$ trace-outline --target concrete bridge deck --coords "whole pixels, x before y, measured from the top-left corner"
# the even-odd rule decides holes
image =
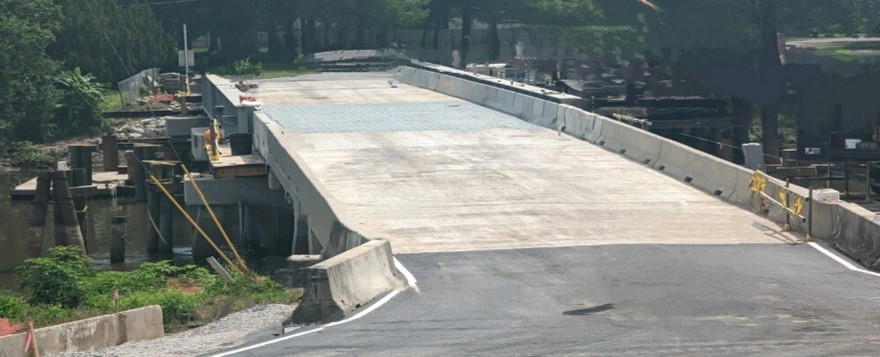
[[[389,239],[396,253],[428,252],[618,244],[724,244],[793,242],[796,238],[779,232],[776,224],[600,147],[457,98],[400,83],[394,88],[388,83],[389,73],[308,75],[294,79],[263,82],[254,94],[264,103],[262,111],[283,128],[275,133],[286,151],[308,169],[341,221],[366,236]]]
[[[570,354],[609,355],[789,355],[870,354],[880,342],[871,332],[878,326],[877,276],[816,245],[799,244],[800,236],[780,232],[778,223],[784,217],[779,207],[770,207],[766,216],[751,213],[764,207],[748,187],[753,172],[659,137],[573,107],[563,96],[533,88],[510,87],[437,66],[417,64],[388,73],[341,73],[262,81],[258,89],[247,92],[262,103],[260,110],[241,103],[232,83],[210,75],[206,102],[228,128],[253,134],[254,146],[269,166],[268,187],[257,181],[240,182],[239,198],[262,192],[291,204],[296,218],[294,247],[327,259],[311,267],[306,298],[294,314],[294,321],[328,304],[340,311],[359,311],[356,319],[320,326],[306,326],[280,337],[269,330],[250,336],[248,345],[220,354],[249,356],[324,355],[541,355]],[[871,214],[833,200],[811,203],[809,223],[791,222],[796,229],[813,232],[866,266],[878,267],[880,227]],[[398,259],[418,281],[417,288],[383,294],[405,285],[384,241],[363,242],[386,238]],[[768,180],[764,193],[776,198],[784,183]],[[391,81],[392,76],[419,87]]]
[[[877,276],[854,271],[778,230],[778,225],[705,191],[748,203],[748,171],[730,170],[737,178],[718,174],[729,167],[668,143],[652,150],[647,141],[659,139],[640,134],[645,143],[620,134],[622,129],[605,122],[606,140],[629,140],[626,156],[652,155],[651,165],[633,161],[615,152],[599,146],[457,98],[403,84],[389,85],[390,73],[317,75],[263,82],[255,95],[265,104],[255,120],[255,141],[297,212],[308,215],[316,240],[328,242],[328,215],[367,238],[387,238],[398,258],[418,280],[418,289],[408,289],[367,315],[340,325],[310,326],[275,338],[270,330],[253,336],[249,345],[223,354],[247,356],[332,355],[788,355],[870,354],[880,342],[871,332],[877,327]],[[829,203],[816,222],[844,221],[836,204]],[[737,183],[711,183],[712,178]]]

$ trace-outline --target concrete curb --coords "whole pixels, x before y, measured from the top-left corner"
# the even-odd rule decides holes
[[[366,304],[381,295],[406,286],[405,280],[394,264],[390,242],[380,239],[374,239],[314,265],[309,268],[310,281],[304,292],[303,299],[286,324],[328,323],[343,319],[345,315]]]
[[[126,311],[115,314],[105,315],[58,325],[36,329],[35,334],[39,347],[41,355],[53,355],[65,352],[88,351],[116,346],[126,342],[159,338],[164,336],[163,318],[161,307],[157,305]],[[0,337],[0,356],[9,357],[24,357],[31,356],[22,350],[26,339],[26,332],[13,335]]]

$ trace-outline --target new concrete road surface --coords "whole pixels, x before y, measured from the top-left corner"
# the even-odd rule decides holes
[[[570,136],[524,122],[517,118],[459,99],[403,84],[394,89],[388,84],[389,74],[345,74],[308,75],[292,80],[262,83],[254,95],[265,104],[262,110],[285,129],[280,135],[285,150],[306,165],[326,194],[341,222],[368,237],[389,239],[395,253],[453,251],[604,244],[680,244],[779,243],[793,240],[776,232],[774,223],[728,204],[646,166]]]
[[[257,96],[267,104],[263,110],[285,128],[285,148],[301,158],[330,196],[341,219],[368,236],[389,239],[400,260],[418,280],[418,289],[405,290],[360,319],[238,353],[245,356],[426,355],[787,355],[880,355],[880,277],[852,271],[807,245],[794,244],[798,239],[777,232],[776,225],[644,166],[590,144],[451,97],[403,85],[391,89],[387,74],[314,75],[263,84]],[[273,339],[268,331],[254,338],[254,343]]]

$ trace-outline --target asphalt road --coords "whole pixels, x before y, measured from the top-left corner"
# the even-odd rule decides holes
[[[877,355],[880,348],[880,277],[854,272],[805,245],[758,245],[621,245],[398,255],[398,259],[418,278],[419,293],[408,289],[362,319],[238,354],[244,356],[301,356],[371,355],[380,356],[467,355],[787,355]],[[256,342],[269,339],[269,332],[254,337]]]

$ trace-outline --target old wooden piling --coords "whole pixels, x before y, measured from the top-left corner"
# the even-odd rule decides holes
[[[147,252],[157,252],[159,249],[161,232],[159,227],[160,213],[160,207],[161,193],[147,181],[145,182],[147,207]],[[143,164],[148,171],[147,178],[151,174],[159,179],[161,176],[161,166],[153,165],[151,161],[144,161]]]
[[[163,196],[160,196],[159,219],[159,228],[160,236],[164,239],[159,243],[157,251],[160,252],[171,252],[173,247],[173,234],[174,210],[172,202]]]
[[[77,222],[84,240],[86,247],[88,247],[87,231],[88,225],[87,215],[88,201],[88,197],[85,195],[79,194],[81,195],[73,195],[73,200],[76,211]],[[88,186],[86,178],[88,174],[86,170],[82,168],[73,168],[69,173],[70,182],[72,188],[78,188],[84,186]]]
[[[173,207],[171,202],[166,198],[161,190],[150,179],[146,183],[147,188],[148,220],[147,227],[148,231],[147,238],[147,247],[149,252],[159,252],[164,253],[171,252],[173,247]],[[179,163],[172,161],[164,161],[148,160],[143,162],[150,174],[158,179],[161,185],[165,185],[170,192],[176,191],[171,184],[171,179],[174,175],[174,168]]]
[[[68,173],[65,171],[54,171],[51,176],[55,203],[54,208],[56,212],[56,224],[61,223],[55,226],[56,234],[56,244],[58,244],[58,232],[61,231],[63,239],[62,245],[69,245],[81,248],[86,253],[85,243],[78,224],[75,207],[69,184]]]
[[[125,261],[125,235],[127,219],[126,216],[114,216],[111,220],[111,240],[110,263],[119,263]]]
[[[26,244],[27,248],[26,253],[26,258],[33,258],[41,256],[43,241],[43,233],[45,229],[51,183],[51,176],[49,172],[40,172],[37,177],[37,185],[34,200],[32,204],[32,214],[30,224],[29,233]]]
[[[119,159],[118,138],[115,133],[108,133],[103,135],[101,141],[102,145],[103,163],[102,167],[104,171],[116,172],[119,167]]]
[[[157,151],[160,146],[149,144],[135,144],[133,147],[133,155],[134,157],[133,164],[128,167],[135,190],[135,197],[134,202],[147,202],[147,187],[146,183],[149,178],[144,166],[142,163],[146,160],[153,160]]]
[[[75,183],[73,186],[92,185],[92,153],[94,149],[94,146],[88,145],[68,145],[69,161],[70,169],[83,169],[84,171],[83,175],[84,180],[81,185]]]

